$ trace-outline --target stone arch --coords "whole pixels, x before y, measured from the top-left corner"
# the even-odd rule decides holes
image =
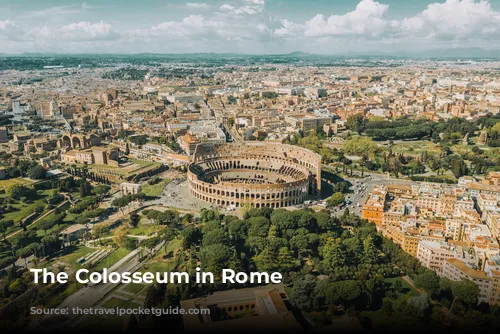
[[[83,144],[79,137],[77,136],[73,136],[71,140],[72,142],[72,147],[75,148],[83,148]]]
[[[61,140],[63,148],[64,147],[72,147],[72,145],[71,138],[69,137],[70,136],[64,135]]]

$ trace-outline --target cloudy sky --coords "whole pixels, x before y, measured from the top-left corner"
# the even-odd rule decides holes
[[[168,53],[212,52],[255,53],[286,53],[296,51],[324,54],[335,54],[349,52],[380,51],[390,52],[407,51],[419,52],[433,49],[467,47],[478,47],[486,49],[500,49],[500,0],[199,0],[184,1],[172,0],[89,0],[82,1],[66,0],[0,0],[0,53],[43,52],[76,53],[136,53],[145,52]]]

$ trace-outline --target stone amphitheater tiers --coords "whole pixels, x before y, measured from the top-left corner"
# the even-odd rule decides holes
[[[257,208],[264,207],[280,208],[300,204],[309,197],[318,196],[321,185],[321,157],[310,150],[295,146],[273,143],[253,143],[209,144],[199,144],[195,151],[193,161],[189,166],[188,173],[189,188],[192,195],[199,199],[216,205],[237,207],[248,206]]]

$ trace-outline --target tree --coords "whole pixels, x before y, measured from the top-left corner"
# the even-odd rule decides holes
[[[42,247],[43,248],[45,256],[50,255],[60,250],[62,245],[61,243],[61,239],[56,234],[53,234],[46,236],[41,239]]]
[[[401,293],[403,289],[403,287],[402,283],[400,279],[397,279],[394,283],[393,288],[396,293]]]
[[[131,213],[129,219],[130,217],[130,225],[133,227],[137,227],[140,221],[140,216],[136,213]]]
[[[14,221],[11,219],[4,219],[0,221],[0,233],[2,233],[4,241],[6,238],[6,233],[9,227],[10,227],[14,226]]]
[[[17,183],[7,188],[7,193],[10,198],[18,200],[22,197],[29,197],[33,194],[34,190],[22,185],[18,183]]]
[[[383,293],[384,289],[384,283],[383,278],[382,276],[377,274],[364,282],[364,288],[369,298],[369,304],[371,304],[376,298],[377,297]]]
[[[371,236],[368,236],[364,241],[364,255],[362,259],[362,262],[366,264],[375,264],[379,263],[380,259],[380,252],[375,245]]]
[[[101,184],[94,187],[93,192],[93,193],[101,198],[102,196],[103,195],[109,192],[110,188],[110,186],[108,185]]]
[[[355,137],[350,139],[344,143],[342,147],[343,151],[349,154],[361,155],[372,154],[376,152],[378,148],[377,144],[367,137]]]
[[[316,287],[316,278],[312,275],[308,275],[303,276],[299,276],[294,282],[292,291],[290,294],[290,300],[293,305],[301,310],[310,311],[313,306],[313,299],[312,297]]]
[[[477,304],[479,293],[480,291],[478,285],[471,281],[466,279],[462,279],[461,281],[456,282],[452,281],[450,285],[452,293],[454,297],[454,300],[450,309],[450,313],[454,305],[457,300],[461,300],[462,301],[469,306]]]
[[[124,247],[126,244],[126,242],[128,231],[127,227],[124,224],[116,229],[113,236],[113,240],[116,245],[120,247]]]
[[[28,174],[28,176],[32,179],[40,180],[41,179],[45,179],[46,177],[46,171],[42,166],[38,165],[35,166],[29,169]]]
[[[279,265],[278,266],[277,271],[282,272],[288,272],[292,271],[300,266],[300,262],[298,260],[294,258],[292,253],[291,253],[287,247],[281,247],[278,252],[277,258],[278,260]]]
[[[228,246],[221,244],[214,244],[202,248],[200,252],[200,259],[203,265],[206,270],[211,272],[215,275],[219,275],[222,273],[222,269],[228,268],[228,263],[231,257],[231,252]]]
[[[330,230],[336,227],[336,225],[332,218],[327,210],[323,210],[314,214],[318,228],[322,230]]]
[[[345,197],[342,193],[338,192],[336,192],[330,197],[326,200],[328,208],[329,207],[334,207],[339,205],[345,201]]]
[[[361,287],[360,282],[352,280],[347,280],[334,282],[330,282],[326,280],[322,280],[317,284],[315,293],[317,297],[322,297],[322,298],[326,304],[335,304],[333,305],[341,304],[346,305],[350,304],[361,295],[362,291]]]
[[[358,115],[353,115],[348,117],[347,120],[347,125],[351,130],[359,133],[360,134],[363,132],[364,128],[364,119],[362,115],[356,114]]]
[[[87,180],[84,180],[81,184],[79,190],[81,199],[82,198],[91,195],[92,190],[92,186],[90,184]]]
[[[415,279],[415,284],[418,288],[422,288],[428,293],[431,298],[435,297],[440,291],[440,278],[434,273],[436,272],[427,272],[417,276]]]
[[[189,227],[183,230],[182,229],[181,235],[183,238],[182,246],[184,249],[188,249],[192,246],[199,242],[200,239],[202,234],[200,229],[196,227]]]
[[[349,190],[349,185],[346,183],[348,182],[336,182],[333,187],[333,191],[334,193],[339,192],[344,194],[348,192]]]
[[[237,242],[245,239],[247,235],[248,231],[248,226],[249,228],[248,222],[240,220],[241,219],[234,219],[236,220],[232,220],[229,224],[229,232],[231,239]]]
[[[255,237],[266,237],[268,233],[270,225],[269,220],[264,217],[253,217],[249,219],[248,218],[248,223],[249,227],[248,232],[248,236],[250,237],[254,236]]]
[[[334,271],[337,267],[342,267],[348,264],[348,253],[344,244],[341,243],[340,239],[331,239],[326,242],[322,249],[323,265],[331,271]]]
[[[104,233],[107,227],[105,223],[101,223],[97,224],[94,224],[92,227],[92,234],[96,239],[100,241],[100,238]]]
[[[425,314],[429,306],[429,297],[427,293],[420,294],[422,295],[412,297],[408,299],[408,304],[412,305],[413,307],[413,314],[417,316],[418,317],[423,317]]]
[[[204,234],[202,243],[204,247],[209,245],[218,244],[227,244],[228,242],[228,237],[226,232],[221,228],[217,228],[217,229],[210,231],[209,231]]]
[[[393,304],[389,299],[384,299],[382,305],[382,311],[385,315],[390,316],[394,313],[394,309]]]

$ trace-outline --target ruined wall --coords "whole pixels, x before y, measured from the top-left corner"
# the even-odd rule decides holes
[[[320,189],[321,157],[310,150],[294,146],[274,143],[264,143],[207,144],[198,145],[193,157],[193,163],[189,165],[188,180],[191,194],[197,198],[218,205],[239,207],[246,205],[253,207],[268,207],[279,208],[299,204],[309,197],[318,195]]]

